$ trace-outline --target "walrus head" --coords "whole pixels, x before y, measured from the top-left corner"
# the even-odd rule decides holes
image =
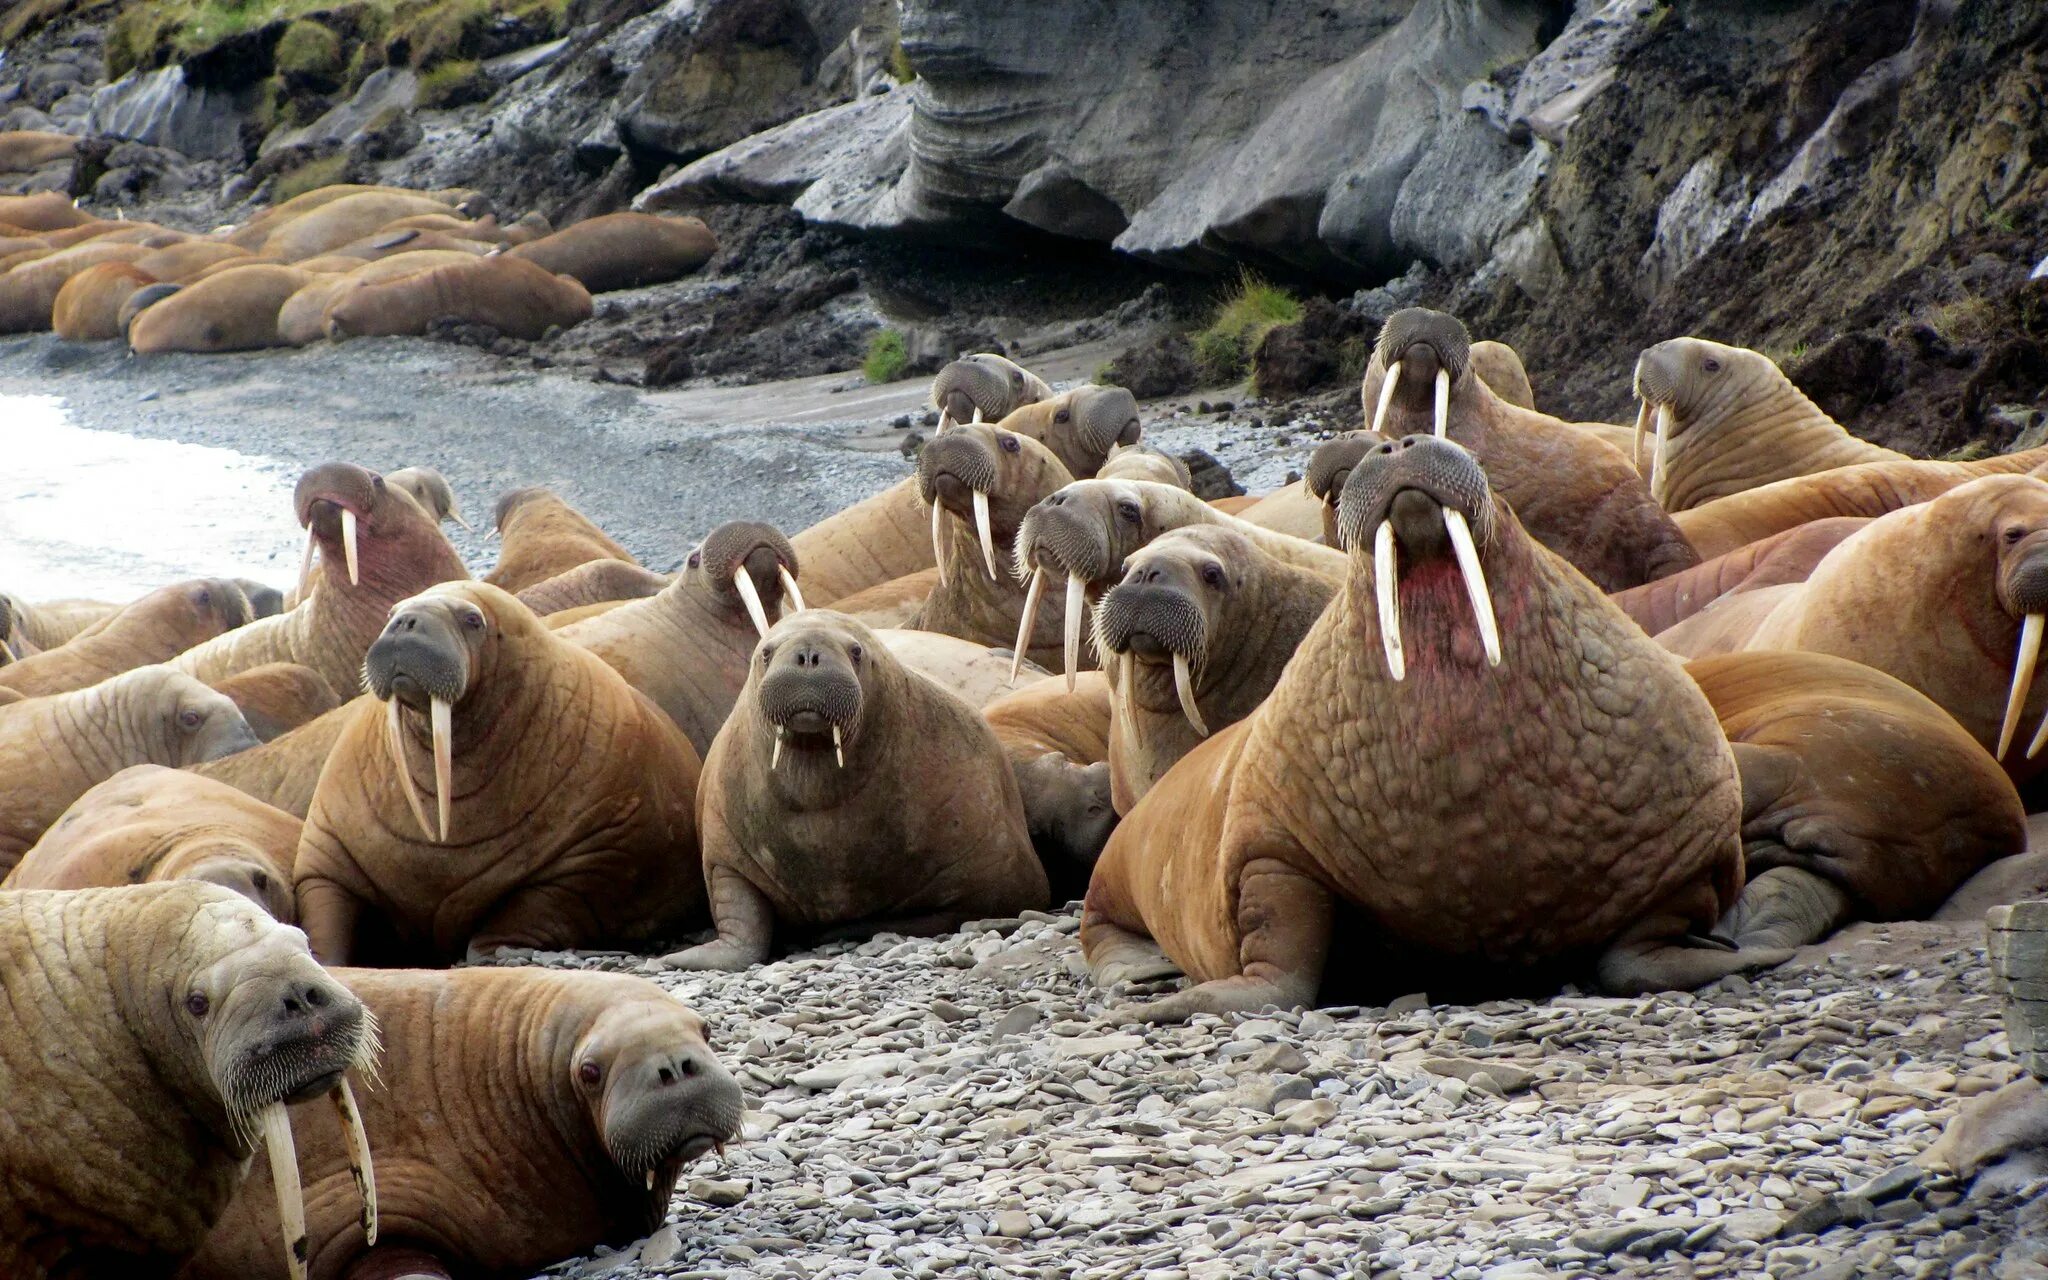
[[[1185,461],[1164,451],[1137,445],[1120,444],[1113,447],[1098,472],[1096,478],[1144,480],[1192,490],[1192,476]]]
[[[868,706],[867,685],[881,665],[894,662],[882,640],[856,619],[828,610],[809,610],[780,621],[757,647],[753,677],[759,713],[773,736],[770,771],[780,768],[785,755],[801,766],[816,765],[829,752],[837,768],[844,768],[847,750],[858,747]]]
[[[1143,434],[1133,393],[1121,387],[1083,385],[1044,400],[1022,406],[1001,420],[1000,426],[1044,443],[1075,478],[1095,476],[1114,446],[1136,444]]]
[[[1378,444],[1354,465],[1339,502],[1340,540],[1355,562],[1369,553],[1383,644],[1390,675],[1397,682],[1405,677],[1402,604],[1434,623],[1442,616],[1440,599],[1450,574],[1462,581],[1489,665],[1499,666],[1502,655],[1490,590],[1481,563],[1481,551],[1495,536],[1496,511],[1492,491],[1476,458],[1461,446],[1441,437],[1412,435]]]
[[[940,370],[932,385],[931,402],[940,412],[939,432],[967,422],[998,421],[1020,407],[1053,397],[1049,385],[1019,365],[998,354],[982,353],[955,360]]]
[[[119,718],[132,727],[136,740],[148,746],[144,756],[151,761],[181,768],[217,760],[262,744],[233,700],[189,675],[163,666],[145,666],[111,678],[94,687],[97,697],[117,708]]]
[[[2048,619],[2048,487],[2029,477],[1998,476],[1982,478],[1936,499],[1941,508],[1974,506],[1983,522],[1974,539],[1988,549],[1992,564],[1991,593],[1998,609],[2020,625],[2017,653],[1994,757],[2002,761],[2009,749],[2030,690],[2042,646],[2044,619]],[[2047,715],[2024,753],[2030,760],[2048,743]]]
[[[1042,497],[1071,481],[1071,475],[1049,448],[1029,436],[985,423],[972,423],[954,428],[929,442],[918,455],[917,478],[920,497],[932,506],[932,538],[942,586],[946,582],[948,560],[943,534],[946,513],[975,530],[988,578],[997,582],[998,546],[1010,546],[1027,512]]]
[[[448,480],[437,469],[430,467],[408,467],[391,472],[385,476],[387,485],[411,498],[434,522],[452,521],[466,531],[473,531],[461,512]]]
[[[1387,438],[1369,429],[1351,432],[1320,444],[1312,454],[1304,478],[1304,485],[1308,493],[1323,503],[1323,535],[1326,543],[1334,547],[1340,545],[1337,517],[1339,502],[1344,487],[1357,462]]]
[[[253,620],[256,615],[249,599],[236,581],[225,579],[201,579],[174,588],[182,593],[184,606],[189,610],[195,622],[209,634],[217,635],[244,625]]]
[[[1220,525],[1170,531],[1129,556],[1122,581],[1105,594],[1095,610],[1095,638],[1098,652],[1119,662],[1118,696],[1133,699],[1139,668],[1171,669],[1173,687],[1183,714],[1201,737],[1210,733],[1196,702],[1196,686],[1229,599],[1243,587],[1242,571],[1235,568],[1256,553],[1241,535]]]
[[[483,583],[454,583],[414,596],[393,607],[383,633],[370,645],[364,661],[363,681],[366,691],[387,706],[388,741],[409,807],[427,838],[448,842],[452,799],[454,719],[456,707],[484,680],[491,642],[501,633],[500,616],[531,619],[530,610]],[[401,707],[427,720],[435,781],[439,828],[428,827],[423,804],[415,791],[405,752],[406,734]],[[510,602],[505,608],[494,596]]]
[[[240,589],[249,608],[252,619],[274,616],[283,612],[284,593],[273,587],[248,578],[236,578],[231,581]]]
[[[185,847],[158,867],[155,878],[199,881],[226,888],[246,898],[282,924],[293,924],[296,920],[296,905],[289,876],[280,876],[265,854],[240,838],[224,837]]]
[[[5,666],[27,655],[21,648],[21,614],[16,602],[4,593],[0,593],[0,666]]]
[[[1800,409],[1815,417],[1825,416],[1798,390],[1771,359],[1756,351],[1684,336],[1659,343],[1641,352],[1634,374],[1634,391],[1641,402],[1635,426],[1634,460],[1638,470],[1644,470],[1643,443],[1654,422],[1653,446],[1647,475],[1653,497],[1669,509],[1683,509],[1701,497],[1687,490],[1681,455],[1717,440],[1729,440]]]
[[[658,1193],[664,1207],[681,1168],[731,1141],[738,1134],[744,1099],[739,1086],[707,1046],[704,1021],[694,1010],[670,998],[615,1003],[606,1008],[574,1046],[571,1069],[576,1088],[589,1107],[593,1123],[617,1167],[632,1181]]]
[[[1463,323],[1452,316],[1424,308],[1406,308],[1391,315],[1382,327],[1375,346],[1375,359],[1386,371],[1368,423],[1372,431],[1385,433],[1390,408],[1397,405],[1410,413],[1430,412],[1433,434],[1443,438],[1449,432],[1449,404],[1452,387],[1464,378],[1471,366],[1471,338]]]
[[[434,521],[408,495],[391,489],[383,476],[352,464],[332,461],[304,472],[295,490],[295,512],[309,536],[301,567],[300,598],[305,599],[310,592],[313,551],[318,547],[330,582],[336,582],[337,566],[344,571],[350,588],[376,578],[395,557],[392,553],[424,532],[446,548]]]
[[[777,527],[759,522],[733,521],[716,527],[686,559],[684,578],[700,580],[722,608],[736,616],[742,608],[760,635],[767,635],[773,617],[780,616],[784,603],[797,612],[806,608],[796,577],[798,562],[793,547]]]
[[[126,336],[135,317],[154,304],[178,292],[183,286],[176,283],[161,282],[145,285],[129,294],[118,310],[116,324],[121,334]]]

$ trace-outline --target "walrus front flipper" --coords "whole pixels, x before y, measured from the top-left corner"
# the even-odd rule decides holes
[[[1763,872],[1746,885],[1740,898],[1721,923],[1718,930],[1733,937],[1744,952],[1792,949],[1821,939],[1854,919],[1856,914],[1848,895],[1841,887],[1811,871],[1791,866],[1779,866]]]
[[[1106,990],[1182,976],[1183,972],[1152,939],[1117,926],[1084,909],[1081,927],[1090,961],[1091,977],[1096,985]]]
[[[661,963],[672,969],[738,972],[768,961],[773,933],[774,914],[771,902],[757,887],[729,867],[713,866],[708,877],[710,910],[719,935],[715,940],[662,956]]]
[[[1792,958],[1798,946],[1825,936],[1851,915],[1846,895],[1812,874],[1781,867],[1754,880],[1707,939],[1688,932],[1677,916],[1655,914],[1607,950],[1600,958],[1596,970],[1601,988],[1613,996],[1698,988],[1726,976],[1772,968]],[[1834,894],[1836,914],[1827,913],[1827,894]]]
[[[1198,1013],[1252,1013],[1270,1006],[1291,1010],[1309,1007],[1315,999],[1330,945],[1335,901],[1319,883],[1277,858],[1253,858],[1240,871],[1237,922],[1240,932],[1240,973],[1208,981],[1155,1001],[1111,1011],[1113,1021],[1162,1023],[1184,1022]]]

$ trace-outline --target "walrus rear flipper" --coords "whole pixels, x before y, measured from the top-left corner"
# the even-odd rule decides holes
[[[1828,935],[1854,914],[1843,891],[1810,872],[1778,867],[1750,882],[1738,902],[1705,939],[1675,927],[1671,916],[1654,915],[1602,954],[1596,970],[1601,988],[1613,995],[1635,995],[1654,991],[1694,989],[1730,975],[1771,968],[1790,960],[1798,947]],[[1737,946],[1730,950],[1724,943],[1732,939]]]

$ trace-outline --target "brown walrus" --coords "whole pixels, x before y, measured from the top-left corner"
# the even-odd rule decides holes
[[[32,173],[44,167],[74,159],[82,139],[74,135],[51,131],[27,130],[9,130],[0,133],[0,172],[19,174]]]
[[[1475,373],[1503,401],[1524,409],[1536,409],[1531,382],[1519,354],[1508,344],[1492,340],[1481,340],[1471,343],[1469,359]]]
[[[1165,484],[1192,490],[1192,476],[1184,460],[1165,452],[1140,445],[1118,445],[1113,448],[1094,478],[1139,480]]]
[[[119,675],[85,689],[28,699],[0,707],[0,871],[11,867],[75,799],[128,765],[148,762],[175,766],[214,760],[258,744],[233,702],[191,677],[162,666],[148,666]]]
[[[939,585],[938,570],[935,566],[843,597],[833,605],[835,610],[857,618],[872,628],[909,626]]]
[[[400,604],[363,662],[370,699],[352,702],[309,809],[294,874],[300,918],[316,954],[328,963],[443,964],[510,946],[556,949],[647,940],[702,923],[706,896],[693,813],[699,762],[679,728],[597,657],[558,637],[508,594],[484,583],[450,581]]]
[[[579,282],[505,254],[436,266],[385,281],[358,280],[337,295],[325,309],[327,337],[424,334],[436,321],[455,321],[488,325],[511,337],[537,341],[553,329],[572,327],[592,316],[591,296]]]
[[[362,1095],[364,1129],[376,1157],[388,1243],[370,1249],[348,1215],[352,1198],[344,1148],[320,1127],[305,1134],[298,1148],[308,1206],[309,1280],[413,1276],[526,1276],[604,1246],[620,1248],[657,1230],[668,1210],[680,1169],[735,1138],[743,1104],[742,1092],[705,1043],[705,1023],[692,1009],[644,979],[617,974],[502,968],[437,973],[347,970],[336,973],[376,1018],[386,1046],[383,1088]],[[248,1280],[283,1275],[274,1254],[275,1210],[259,1170],[235,1197],[183,1280]]]
[[[1102,597],[1093,614],[1095,641],[1116,692],[1108,756],[1115,809],[1123,815],[1178,761],[1204,738],[1250,714],[1269,694],[1301,642],[1339,588],[1327,578],[1268,556],[1240,534],[1222,526],[1195,526],[1166,533],[1125,558],[1123,579]]]
[[[473,531],[462,514],[456,497],[448,480],[438,469],[426,465],[398,469],[386,474],[387,484],[406,493],[438,524],[451,521],[467,531]]]
[[[446,250],[416,250],[357,264],[340,272],[311,272],[312,263],[294,264],[309,273],[308,282],[288,297],[277,313],[277,331],[281,343],[302,347],[327,338],[327,310],[333,302],[356,283],[392,280],[433,267],[466,261],[470,255]]]
[[[0,685],[33,696],[78,690],[138,667],[165,662],[194,646],[224,634],[251,621],[251,608],[240,587],[227,579],[200,579],[161,588],[142,597],[60,646],[0,668]]]
[[[0,890],[108,888],[172,880],[203,880],[238,892],[284,924],[296,923],[296,909],[292,894],[292,867],[302,822],[231,787],[182,770],[145,763],[125,769],[81,794],[0,883]]]
[[[10,624],[11,645],[17,658],[54,649],[71,641],[120,612],[123,606],[117,602],[77,599],[30,602],[11,596],[0,596],[6,602]]]
[[[289,217],[267,234],[258,247],[230,236],[230,241],[287,262],[327,253],[375,232],[393,220],[422,213],[447,212],[447,205],[423,194],[383,190],[353,192]]]
[[[94,266],[110,262],[129,262],[150,252],[144,245],[120,242],[88,241],[0,272],[0,334],[46,331],[52,327],[55,301],[63,286],[74,276]]]
[[[347,197],[365,194],[381,194],[432,200],[441,207],[426,212],[454,212],[468,216],[481,216],[487,212],[488,200],[478,191],[460,188],[424,191],[400,187],[369,184],[330,184],[303,193],[259,211],[224,237],[228,242],[253,251],[289,222],[314,212]],[[385,219],[379,226],[402,217],[418,215],[407,214]]]
[[[309,810],[320,775],[359,697],[257,746],[211,762],[190,766],[193,773],[227,784],[279,810],[303,819]],[[251,673],[267,669],[261,665],[250,669]],[[238,677],[229,677],[220,683],[229,684]]]
[[[1836,517],[1811,522],[1730,551],[1687,570],[1611,595],[1615,602],[1652,636],[1666,631],[1730,595],[1804,581],[1818,563],[1839,544],[1870,521],[1861,517]]]
[[[673,583],[675,578],[645,568],[635,563],[607,558],[584,563],[518,591],[517,598],[545,620],[556,614],[600,604],[619,604],[656,595]]]
[[[953,425],[975,421],[996,422],[1026,404],[1052,399],[1055,393],[1044,380],[1010,359],[993,353],[981,353],[960,358],[944,366],[934,378],[930,394],[931,405],[941,413],[940,431]]]
[[[349,257],[365,262],[375,262],[391,256],[420,252],[447,253],[459,259],[479,257],[491,252],[492,246],[473,239],[419,228],[395,229],[387,227],[326,252],[322,257]]]
[[[496,505],[493,524],[502,545],[497,564],[482,580],[513,594],[587,562],[608,558],[637,564],[630,552],[553,491],[542,487],[524,487],[503,494]]]
[[[234,267],[189,285],[136,314],[126,330],[130,349],[138,354],[229,352],[285,345],[278,329],[278,316],[285,302],[314,278],[292,266],[260,264]]]
[[[135,265],[158,280],[185,283],[197,278],[199,273],[231,263],[239,265],[250,263],[252,255],[235,246],[212,240],[190,240],[157,249],[135,261]]]
[[[681,574],[658,593],[556,631],[556,635],[597,655],[652,701],[686,734],[700,759],[706,754],[747,681],[755,645],[784,606],[802,608],[802,598],[795,576],[799,567],[788,541],[772,525],[732,521],[717,528],[691,553]]]
[[[2027,848],[2026,816],[2018,795],[1998,763],[1941,708],[1898,680],[1855,662],[1818,653],[1750,652],[1693,661],[1686,669],[1708,698],[1734,751],[1742,785],[1747,885],[1737,908],[1719,931],[1746,949],[1783,950],[1818,940],[1851,920],[1896,920],[1928,916],[1985,863]]]
[[[0,1127],[0,1166],[7,1170],[7,1195],[0,1198],[0,1273],[17,1280],[94,1275],[171,1276],[197,1250],[243,1180],[259,1138],[268,1149],[281,1225],[264,1243],[273,1264],[302,1275],[306,1220],[287,1105],[328,1093],[334,1100],[361,1196],[360,1219],[373,1234],[377,1220],[373,1173],[346,1071],[370,1068],[377,1043],[374,1023],[354,995],[312,961],[300,932],[274,921],[244,897],[215,885],[179,882],[108,889],[0,894],[0,1091],[7,1099],[9,1123]]]
[[[1863,463],[1906,460],[1906,455],[1862,441],[1846,431],[1801,392],[1770,358],[1759,352],[1685,336],[1659,343],[1642,351],[1635,369],[1635,390],[1641,401],[1633,460],[1649,479],[1651,492],[1668,511],[1680,511],[1771,482]],[[1644,455],[1643,437],[1654,419],[1654,432],[1648,457]]]
[[[910,628],[870,628],[900,662],[953,694],[975,710],[1047,677],[1050,672],[1034,663],[1016,661],[1015,653],[946,634]]]
[[[52,302],[52,327],[57,336],[68,341],[111,340],[124,334],[118,322],[122,307],[136,290],[159,282],[157,277],[128,261],[106,261],[72,275],[58,290]]]
[[[1069,902],[1084,894],[1091,871],[1116,823],[1107,758],[1112,696],[1107,678],[1099,671],[1081,674],[1071,694],[1061,678],[1047,677],[987,703],[981,710],[1009,761],[1018,786],[1032,843],[1046,872],[1054,903]]]
[[[666,217],[634,212],[618,212],[592,217],[505,251],[508,256],[524,259],[552,272],[577,280],[593,294],[670,282],[700,268],[718,249],[717,240],[703,220],[690,216]]]
[[[1383,444],[1354,468],[1344,491],[1342,528],[1352,573],[1257,712],[1197,746],[1124,818],[1094,870],[1080,936],[1099,983],[1159,971],[1150,936],[1197,985],[1136,1011],[1150,1021],[1308,1003],[1395,960],[1430,964],[1433,989],[1466,976],[1498,987],[1503,972],[1593,961],[1606,988],[1626,992],[1697,983],[1729,972],[1726,951],[1685,945],[1734,904],[1742,882],[1739,780],[1711,709],[1680,667],[1568,563],[1527,535],[1470,452],[1444,438],[1413,436]]]
[[[1303,491],[1321,505],[1321,539],[1326,546],[1339,546],[1337,517],[1343,487],[1356,463],[1387,438],[1369,429],[1348,432],[1318,445],[1311,455],[1302,483]]]
[[[90,214],[80,209],[70,197],[54,192],[44,192],[25,196],[0,196],[0,224],[30,232],[57,231],[94,224],[97,220]]]
[[[359,689],[363,654],[382,631],[391,606],[436,583],[466,577],[468,573],[435,521],[404,493],[391,490],[382,476],[351,464],[335,462],[315,467],[302,474],[294,493],[295,513],[309,535],[306,566],[317,546],[320,559],[309,588],[302,581],[300,603],[286,613],[252,623],[180,655],[171,664],[210,683],[258,665],[287,661],[313,669],[337,692]]]
[[[258,738],[265,744],[337,708],[341,702],[332,688],[318,672],[296,663],[280,662],[254,666],[214,682],[212,686],[236,703]]]
[[[1618,591],[1691,567],[1702,558],[1655,500],[1628,458],[1605,442],[1558,419],[1506,403],[1471,371],[1468,331],[1454,317],[1419,307],[1396,312],[1383,326],[1361,388],[1369,428],[1388,435],[1450,431],[1479,458],[1494,492],[1513,507],[1520,523],[1537,540],[1564,557],[1605,591]]]
[[[767,960],[774,939],[823,931],[941,933],[967,919],[1010,914],[1047,904],[1047,882],[1030,842],[1015,781],[991,729],[966,703],[906,669],[865,625],[827,610],[807,610],[777,624],[762,641],[744,692],[707,758],[700,807],[706,881],[718,939],[664,957],[673,968],[739,970]]]

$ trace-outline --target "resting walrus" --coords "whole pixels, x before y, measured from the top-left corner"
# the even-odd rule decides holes
[[[1304,492],[1322,505],[1321,538],[1326,546],[1339,546],[1338,513],[1343,488],[1357,462],[1372,452],[1386,437],[1370,429],[1349,432],[1319,444],[1311,455],[1302,483]]]
[[[363,663],[370,698],[352,703],[310,805],[294,872],[301,919],[316,954],[328,963],[443,964],[510,945],[556,949],[661,937],[703,921],[705,891],[693,813],[699,762],[679,728],[600,659],[553,634],[511,596],[484,583],[454,581],[399,604]]]
[[[1828,553],[1870,521],[1861,517],[1835,517],[1810,522],[1735,549],[1679,573],[1612,594],[1613,600],[1652,636],[1664,632],[1731,595],[1753,592],[1769,587],[1802,582]]]
[[[666,217],[636,212],[617,212],[589,218],[507,250],[507,256],[524,259],[548,271],[576,279],[592,294],[667,283],[698,269],[716,253],[719,243],[703,220],[689,216]]]
[[[443,264],[385,281],[357,280],[330,301],[324,313],[328,338],[363,336],[424,334],[435,322],[451,321],[488,325],[511,338],[537,341],[553,329],[571,327],[591,317],[593,307],[590,295],[579,282],[510,256],[496,255]]]
[[[369,1071],[376,1051],[376,1027],[358,1000],[313,961],[299,932],[276,922],[243,897],[214,885],[182,882],[108,889],[0,894],[0,1095],[7,1099],[8,1124],[0,1125],[0,1168],[6,1169],[6,1194],[0,1196],[0,1273],[14,1280],[107,1275],[170,1276],[196,1251],[242,1181],[259,1138],[268,1149],[280,1223],[261,1246],[280,1271],[303,1277],[307,1240],[288,1105],[329,1093],[340,1119],[357,1188],[343,1211],[376,1235],[376,1191],[347,1070]]]
[[[287,300],[315,279],[309,273],[281,264],[238,265],[187,286],[136,314],[125,330],[131,351],[143,355],[176,352],[226,352],[258,349],[286,345],[278,329],[278,317]]]
[[[1091,871],[1117,821],[1109,777],[1108,744],[1111,716],[1110,687],[1101,671],[1079,675],[1074,692],[1068,693],[1064,679],[1047,677],[987,703],[981,710],[1001,745],[1017,781],[1032,842],[1047,875],[1054,903],[1066,903],[1084,894]]]
[[[322,203],[311,203],[284,215],[259,243],[251,244],[249,236],[230,236],[230,242],[287,262],[320,255],[375,232],[394,219],[426,213],[447,213],[447,204],[422,192],[409,192],[386,188],[357,190]]]
[[[71,278],[95,266],[110,262],[129,262],[150,252],[148,247],[132,243],[94,240],[54,252],[0,271],[0,334],[35,332],[51,329],[57,295]]]
[[[637,564],[630,552],[553,491],[542,487],[524,487],[503,493],[495,507],[493,527],[502,544],[497,565],[481,580],[514,594],[590,561],[608,558]]]
[[[605,559],[586,562],[514,593],[541,618],[600,605],[615,605],[656,595],[676,581],[675,576],[658,573],[627,561]]]
[[[1727,952],[1683,945],[1712,927],[1739,893],[1741,792],[1731,755],[1708,705],[1681,668],[1567,563],[1525,533],[1470,452],[1442,438],[1412,436],[1382,445],[1353,469],[1341,507],[1352,572],[1258,711],[1191,751],[1122,821],[1094,871],[1080,935],[1099,983],[1159,971],[1148,933],[1198,985],[1139,1010],[1149,1020],[1303,1005],[1393,964],[1428,963],[1433,988],[1468,977],[1498,987],[1503,971],[1593,962],[1608,990],[1637,991],[1696,983],[1728,972]]]
[[[159,282],[158,278],[131,261],[104,261],[72,276],[57,291],[52,304],[52,329],[58,337],[70,341],[110,340],[124,335],[118,320],[122,306],[135,291]]]
[[[704,1020],[647,980],[607,973],[483,968],[440,973],[345,970],[336,973],[376,1018],[386,1046],[382,1088],[362,1095],[364,1123],[381,1182],[380,1207],[391,1241],[372,1250],[352,1228],[344,1148],[323,1130],[307,1133],[298,1147],[308,1207],[309,1280],[361,1277],[529,1276],[568,1258],[626,1245],[658,1229],[668,1210],[680,1169],[735,1138],[743,1104],[741,1090],[706,1044]],[[277,1275],[275,1210],[260,1170],[236,1196],[182,1280],[250,1280]]]
[[[1047,883],[1029,839],[1015,781],[992,731],[967,704],[900,665],[876,634],[844,615],[812,609],[782,621],[762,640],[745,690],[707,758],[700,806],[705,872],[718,939],[665,957],[674,968],[737,970],[766,961],[775,938],[831,931],[934,933],[976,917],[1008,915],[1047,903]]]
[[[75,889],[183,879],[206,881],[236,891],[285,924],[297,922],[292,894],[292,864],[301,831],[300,821],[233,788],[186,771],[146,763],[125,769],[80,795],[0,883],[0,889]]]
[[[187,649],[251,622],[250,605],[238,585],[225,579],[202,579],[160,588],[136,601],[62,645],[0,669],[0,685],[33,696],[81,689],[134,668],[168,661]]]

